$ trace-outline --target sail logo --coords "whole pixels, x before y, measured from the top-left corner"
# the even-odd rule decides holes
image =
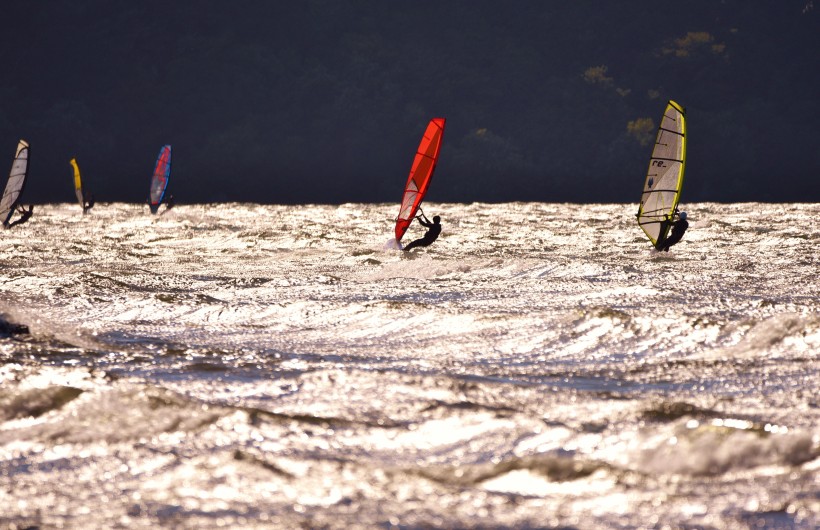
[[[648,187],[651,188],[653,186],[654,182],[654,177],[650,177],[648,180]]]

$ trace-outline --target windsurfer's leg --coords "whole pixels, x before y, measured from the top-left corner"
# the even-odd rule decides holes
[[[656,248],[659,252],[660,251],[668,250],[669,244],[669,239],[665,237],[657,241]]]
[[[412,248],[423,246],[428,246],[431,242],[425,239],[426,238],[421,238],[411,242],[411,243],[406,246],[403,250],[408,250]]]
[[[6,228],[11,228],[17,225],[24,223],[27,219],[26,217],[21,217],[17,219],[10,223],[6,223]]]
[[[421,238],[416,240],[415,240],[406,246],[403,250],[408,250],[412,248],[419,247],[425,247],[431,245],[435,240],[429,240],[425,238]]]
[[[659,234],[659,238],[655,245],[655,249],[659,251],[664,251],[667,242],[668,236],[668,228],[671,223],[664,219],[661,223]]]
[[[670,247],[680,242],[681,238],[679,235],[674,234],[670,237],[668,237],[665,241],[664,246],[666,251],[668,251]]]

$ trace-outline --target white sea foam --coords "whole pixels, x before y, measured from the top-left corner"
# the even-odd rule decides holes
[[[699,475],[718,475],[733,471],[740,471],[758,467],[776,465],[786,469],[811,461],[820,456],[820,452],[812,439],[812,433],[807,431],[790,433],[787,429],[773,429],[747,420],[717,419],[704,421],[689,419],[684,419],[671,426],[669,431],[655,430],[633,457],[632,464],[645,473],[655,475],[676,474]]]
[[[275,206],[240,204],[181,206],[158,218],[136,205],[100,204],[84,217],[76,205],[42,205],[30,221],[5,232],[0,240],[0,310],[31,329],[29,334],[0,334],[0,526],[361,527],[636,527],[647,526],[737,528],[738,521],[781,514],[786,527],[817,527],[816,476],[820,451],[820,319],[819,227],[803,221],[820,217],[818,205],[686,205],[693,221],[683,241],[667,253],[655,253],[634,221],[634,205],[488,204],[429,204],[445,226],[436,244],[407,253],[384,248],[392,234],[395,205]]]

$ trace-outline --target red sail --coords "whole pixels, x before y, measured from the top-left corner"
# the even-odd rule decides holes
[[[151,212],[155,214],[158,210],[161,203],[165,195],[171,169],[171,145],[164,145],[161,149],[158,155],[150,187],[150,196],[149,201]]]
[[[395,228],[396,241],[400,241],[411,223],[426,193],[438,160],[445,124],[445,118],[434,118],[429,123],[416,153],[407,182]]]

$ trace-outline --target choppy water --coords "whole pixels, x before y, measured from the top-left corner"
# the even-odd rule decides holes
[[[30,334],[0,332],[0,526],[25,527],[358,527],[816,528],[820,523],[820,205],[687,204],[691,225],[685,240],[666,255],[653,252],[634,221],[635,205],[516,204],[431,204],[425,210],[443,216],[444,233],[435,246],[408,254],[382,249],[391,235],[396,205],[268,206],[241,204],[179,207],[157,218],[135,205],[100,205],[84,218],[75,205],[39,206],[30,222],[0,234],[0,308],[7,320],[28,326]]]

